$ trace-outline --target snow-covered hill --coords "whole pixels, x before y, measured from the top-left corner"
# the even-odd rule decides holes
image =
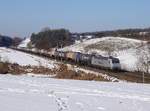
[[[100,54],[104,56],[108,56],[110,55],[116,57],[120,59],[122,69],[129,70],[129,71],[133,71],[138,70],[137,67],[138,62],[139,64],[139,59],[140,57],[144,57],[143,54],[140,53],[141,51],[142,50],[149,53],[146,46],[146,41],[142,41],[134,39],[123,38],[119,37],[105,37],[101,38],[97,38],[83,41],[84,42],[77,43],[73,45],[65,47],[65,48],[59,50],[68,51],[70,51],[86,53],[90,54],[93,53]]]
[[[119,83],[109,83],[85,81],[60,80],[56,79],[44,78],[39,77],[25,76],[0,75],[0,110],[3,111],[149,111],[150,109],[150,86],[145,84],[139,84]]]
[[[39,57],[32,55],[21,52],[6,48],[0,47],[0,56],[2,60],[3,61],[7,61],[11,63],[16,63],[22,66],[28,66],[26,65],[37,66],[43,66],[48,68],[52,68],[50,69],[57,67],[57,66],[54,61],[48,60],[41,57]]]
[[[31,38],[26,38],[26,39],[22,41],[18,47],[21,48],[26,48],[28,46],[28,42],[29,44],[31,40],[29,39]]]
[[[105,51],[103,52],[107,51],[106,52],[108,51],[105,49],[110,49],[111,51],[116,50],[121,50],[130,48],[137,47],[141,45],[141,41],[140,40],[130,39],[118,37],[104,37],[102,38],[98,38],[87,40],[82,41],[84,42],[77,43],[73,45],[65,47],[65,48],[62,49],[65,51],[72,51],[76,52],[91,53],[95,53],[97,52],[98,54],[98,51]]]

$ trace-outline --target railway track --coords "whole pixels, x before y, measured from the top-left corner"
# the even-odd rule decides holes
[[[97,68],[89,66],[84,65],[82,64],[78,64],[72,61],[59,59],[54,57],[49,56],[48,54],[44,54],[36,52],[35,52],[28,50],[19,49],[15,48],[11,48],[11,49],[27,53],[42,57],[47,58],[53,60],[55,59],[56,60],[59,62],[61,62],[65,64],[77,65],[79,67],[90,70],[101,73],[106,74],[112,77],[114,77],[121,80],[125,80],[130,82],[134,82],[141,83],[143,82],[143,73],[139,72],[135,72],[121,71],[116,71],[105,69]],[[144,83],[150,83],[150,74],[144,74]]]

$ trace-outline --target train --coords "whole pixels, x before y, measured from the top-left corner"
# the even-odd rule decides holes
[[[75,62],[79,64],[81,64],[93,67],[102,68],[114,70],[121,70],[121,65],[119,59],[111,56],[107,57],[105,57],[101,55],[90,54],[86,54],[78,52],[74,52],[70,51],[66,52],[62,51],[56,51],[58,50],[54,51],[57,52],[57,55],[53,55],[58,57],[60,58],[69,60]]]
[[[120,61],[119,59],[111,56],[107,57],[105,57],[101,55],[91,54],[87,54],[79,52],[67,51],[65,51],[54,49],[50,51],[39,50],[35,50],[19,48],[19,50],[17,47],[17,51],[18,50],[26,52],[35,54],[40,55],[47,57],[56,58],[54,59],[64,60],[76,63],[77,64],[79,64],[92,67],[99,68],[115,70],[121,70],[121,66]]]

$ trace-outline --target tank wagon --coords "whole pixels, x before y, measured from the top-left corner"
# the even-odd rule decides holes
[[[86,65],[91,65],[91,61],[92,55],[88,54],[80,54],[80,63]]]

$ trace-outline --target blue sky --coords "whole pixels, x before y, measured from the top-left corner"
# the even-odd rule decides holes
[[[41,30],[41,28],[45,27],[56,28],[66,28],[70,30],[72,32],[81,32],[94,31],[109,30],[122,28],[139,28],[150,27],[150,0],[0,0],[0,34],[2,34],[12,36],[23,36],[21,37],[29,36],[33,32],[37,32]]]

